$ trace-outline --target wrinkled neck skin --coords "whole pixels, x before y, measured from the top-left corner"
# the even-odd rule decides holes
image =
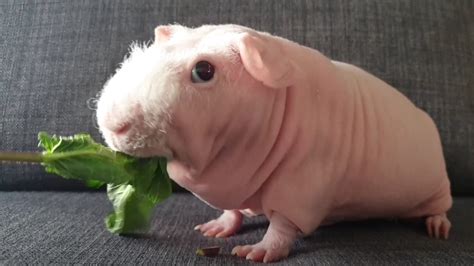
[[[168,171],[172,179],[182,186],[213,207],[223,209],[240,209],[244,202],[257,192],[276,166],[268,160],[273,154],[281,130],[286,108],[287,91],[268,88],[262,88],[260,83],[253,81],[248,87],[244,88],[235,96],[239,100],[233,101],[222,101],[224,106],[214,106],[213,115],[205,114],[196,122],[200,125],[192,130],[175,128],[169,131],[169,143],[174,153],[174,158],[168,164]],[[249,75],[243,75],[243,79],[250,79]]]

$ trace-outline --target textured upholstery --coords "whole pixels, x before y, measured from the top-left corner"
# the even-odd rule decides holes
[[[192,230],[194,225],[215,217],[218,213],[188,193],[175,194],[157,208],[150,235],[145,238],[131,238],[115,236],[107,232],[102,221],[111,208],[104,193],[72,192],[1,192],[0,197],[0,264],[10,265],[25,264],[34,265],[41,264],[134,265],[143,264],[166,265],[219,265],[246,264],[245,260],[229,255],[234,245],[258,242],[265,232],[268,223],[261,217],[247,220],[238,235],[225,239],[209,239]],[[445,265],[472,265],[474,261],[474,231],[471,226],[474,219],[474,198],[457,198],[450,216],[454,226],[449,241],[429,239],[421,224],[392,221],[371,221],[341,224],[321,228],[307,238],[298,240],[293,251],[288,259],[276,265],[384,265],[391,264],[410,265],[414,264]],[[222,246],[221,256],[213,258],[199,257],[195,255],[195,249],[215,245]]]
[[[89,131],[98,141],[100,137],[94,124],[93,113],[85,102],[96,95],[122,59],[132,41],[148,41],[152,39],[154,27],[159,24],[180,23],[189,26],[196,26],[207,23],[236,23],[277,34],[318,49],[332,58],[361,66],[397,87],[422,108],[431,114],[439,126],[454,190],[459,193],[474,193],[474,74],[474,15],[473,0],[435,1],[428,0],[418,1],[400,0],[336,1],[246,1],[166,0],[160,1],[128,0],[106,1],[51,1],[8,0],[0,2],[0,150],[36,150],[36,133],[41,130],[59,134],[70,134]],[[0,165],[0,190],[25,189],[48,190],[83,189],[82,185],[45,174],[40,167]]]

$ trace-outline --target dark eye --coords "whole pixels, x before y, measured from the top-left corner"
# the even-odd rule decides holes
[[[193,83],[202,83],[210,81],[213,78],[215,70],[213,65],[210,63],[206,61],[198,61],[192,70],[191,79]]]

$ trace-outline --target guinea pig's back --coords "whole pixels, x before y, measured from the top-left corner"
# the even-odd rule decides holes
[[[417,215],[427,215],[423,212],[432,212],[435,207],[425,203],[442,197],[442,202],[437,202],[437,211],[448,210],[451,204],[448,179],[439,135],[436,126],[431,118],[423,111],[418,108],[406,97],[388,84],[359,68],[345,63],[333,62],[342,74],[352,79],[352,86],[355,91],[356,103],[352,150],[352,157],[344,183],[351,198],[343,202],[351,202],[352,210],[358,210],[363,217],[398,216],[414,211],[418,206]]]

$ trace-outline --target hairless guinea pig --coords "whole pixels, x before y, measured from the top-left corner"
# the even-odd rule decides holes
[[[330,60],[319,52],[282,38],[236,25],[208,25],[192,29],[177,25],[156,27],[154,43],[148,46],[133,45],[129,56],[105,86],[98,103],[97,115],[100,129],[108,145],[114,149],[136,156],[164,156],[168,158],[167,170],[172,179],[210,205],[223,210],[223,214],[215,220],[196,226],[206,237],[226,237],[237,232],[242,222],[242,216],[265,215],[271,223],[260,243],[235,247],[231,253],[256,261],[270,262],[286,257],[298,236],[310,234],[319,226],[340,221],[387,217],[406,218],[424,217],[429,236],[447,238],[451,226],[446,214],[453,203],[438,131],[431,118],[390,85],[355,66]]]

